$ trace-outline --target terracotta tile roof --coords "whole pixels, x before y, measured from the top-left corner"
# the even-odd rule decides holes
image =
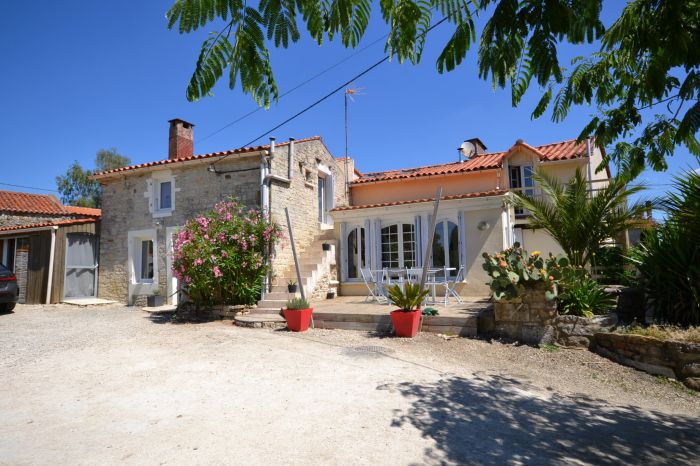
[[[71,206],[66,206],[61,203],[56,196],[49,194],[49,195],[0,190],[0,211],[23,214],[63,215],[68,216],[73,215],[95,217],[101,217],[101,209]]]
[[[200,160],[234,155],[238,155],[270,149],[270,144],[251,147],[244,147],[225,151],[196,155],[175,159],[167,159],[128,166],[93,174],[93,178],[97,179],[129,171],[158,166],[168,165],[177,163]],[[321,140],[321,136],[315,136],[307,138],[295,140],[295,144],[316,140]],[[287,146],[290,142],[286,140],[285,142],[277,143],[275,147]]]
[[[386,207],[410,204],[433,202],[436,198],[425,198],[423,199],[419,199],[389,202],[373,204],[357,205],[338,207],[331,210],[331,212],[335,212],[353,210],[372,208]],[[441,200],[453,200],[484,197],[501,195],[507,193],[507,190],[491,190],[482,192],[468,193],[456,195],[449,195],[441,197]]]
[[[82,207],[74,206],[64,206],[67,212],[74,214],[79,215],[94,217],[101,217],[101,209],[95,208]]]
[[[358,184],[419,177],[445,175],[492,169],[501,168],[504,158],[520,147],[529,149],[536,153],[542,161],[552,161],[570,159],[585,156],[586,152],[585,142],[577,143],[575,139],[533,147],[519,139],[511,148],[504,152],[489,153],[476,156],[466,161],[412,168],[362,174],[362,177],[352,182],[352,184]]]
[[[68,219],[49,222],[26,225],[4,227],[0,227],[0,232],[11,231],[18,231],[28,229],[40,228],[56,226],[64,226],[76,224],[89,223],[93,223],[98,220],[94,218],[80,218],[78,219]]]
[[[0,211],[36,214],[45,214],[62,215],[66,214],[65,208],[57,198],[53,195],[37,194],[9,191],[0,191]]]

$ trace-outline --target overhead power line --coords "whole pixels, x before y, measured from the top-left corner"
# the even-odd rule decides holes
[[[337,87],[327,94],[313,102],[302,110],[290,117],[241,146],[242,147],[247,147],[269,134],[295,119],[342,90],[355,81],[391,58],[391,55],[387,55],[380,60],[376,62],[358,74],[349,79]],[[426,30],[424,34],[426,34],[447,20],[449,17],[444,17]],[[213,171],[215,171],[215,165],[227,158],[231,154],[227,154],[210,165]]]
[[[346,57],[324,69],[303,81],[294,86],[280,95],[278,99],[279,100],[320,77],[363,52],[379,42],[387,38],[388,34],[385,35],[375,40]],[[263,109],[264,108],[259,106],[254,109],[246,113],[215,131],[211,133],[199,140],[201,142],[210,138],[218,134],[232,126],[244,120]]]
[[[15,187],[19,188],[36,190],[59,193],[59,191],[53,189],[49,189],[36,187],[20,185],[5,183],[0,182],[0,185],[7,186]]]

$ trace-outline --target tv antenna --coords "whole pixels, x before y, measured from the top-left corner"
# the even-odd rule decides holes
[[[365,93],[359,92],[365,88],[347,87],[344,93],[344,112],[345,134],[345,152],[344,156],[345,172],[345,192],[348,203],[350,194],[349,189],[349,140],[348,107],[348,99],[355,103],[354,96],[361,95]]]

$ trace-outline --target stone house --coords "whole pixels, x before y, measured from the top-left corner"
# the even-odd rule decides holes
[[[56,303],[68,298],[87,298],[95,296],[97,285],[97,275],[100,209],[65,206],[53,195],[35,194],[0,190],[0,262],[14,272],[17,277],[20,303]]]
[[[470,139],[461,145],[458,160],[448,163],[362,174],[351,180],[349,187],[351,203],[346,206],[338,206],[331,211],[339,245],[340,295],[363,295],[367,293],[361,272],[379,273],[385,269],[403,269],[423,266],[437,188],[443,188],[433,244],[430,265],[457,281],[457,291],[464,295],[488,296],[487,276],[482,267],[482,252],[492,253],[511,246],[517,241],[530,251],[561,253],[561,248],[546,232],[528,228],[529,214],[513,207],[511,200],[513,189],[538,194],[532,175],[534,169],[542,169],[566,183],[579,168],[586,175],[593,190],[604,186],[610,178],[609,170],[596,171],[604,156],[592,139],[581,142],[574,140],[534,146],[519,140],[506,151],[488,153],[484,144],[478,139]]]
[[[333,222],[329,213],[333,208],[347,205],[346,197],[344,165],[335,160],[319,136],[277,143],[272,137],[269,144],[198,155],[194,155],[194,125],[183,120],[175,119],[170,121],[168,158],[161,160],[120,168],[96,174],[94,178],[100,182],[103,192],[102,220],[101,224],[99,297],[134,304],[141,302],[145,296],[156,294],[165,295],[169,303],[176,304],[178,299],[178,283],[171,271],[169,253],[172,249],[173,235],[189,219],[212,208],[217,202],[232,196],[246,206],[269,212],[271,219],[284,227],[286,223],[284,208],[289,208],[296,245],[304,263],[304,283],[307,295],[323,293],[329,282],[335,279],[335,247],[321,254],[321,242],[333,243]],[[272,266],[273,273],[267,291],[281,291],[287,280],[294,278],[293,259],[288,241],[282,241],[278,246]],[[279,308],[277,301],[266,305]]]

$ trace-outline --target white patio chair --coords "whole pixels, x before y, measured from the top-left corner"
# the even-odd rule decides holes
[[[373,275],[369,269],[360,268],[361,275],[365,285],[367,287],[368,293],[365,299],[365,303],[369,300],[374,300],[380,304],[384,304],[388,303],[388,299],[384,296],[382,286],[376,279]]]
[[[464,266],[460,266],[457,271],[455,275],[453,280],[448,280],[446,274],[445,288],[446,286],[446,296],[452,296],[456,299],[459,304],[463,302],[460,295],[456,291],[456,285],[464,280]]]

